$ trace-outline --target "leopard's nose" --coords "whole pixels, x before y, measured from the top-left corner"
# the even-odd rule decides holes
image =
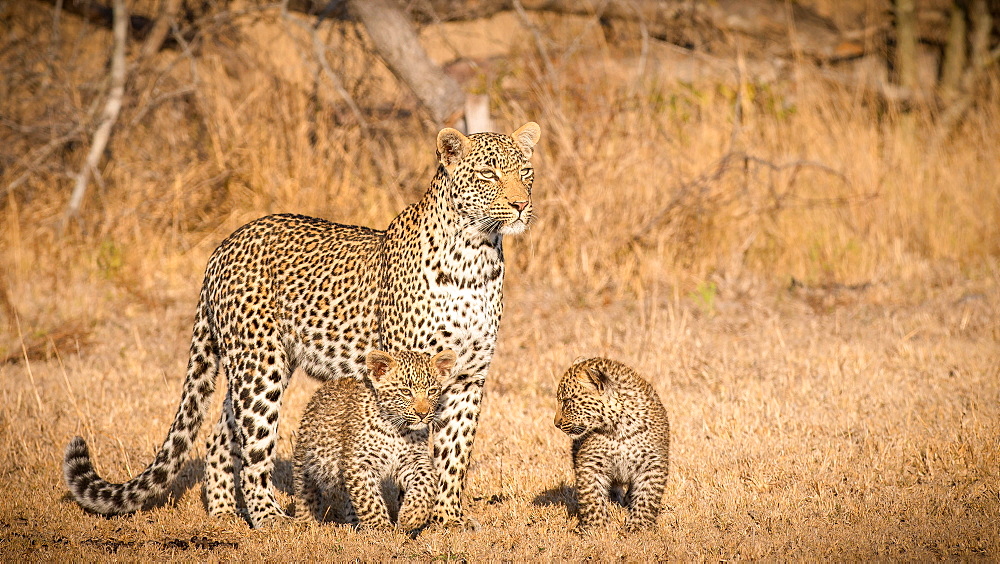
[[[518,201],[514,202],[509,202],[509,205],[514,208],[519,212],[522,212],[528,205],[529,201]]]

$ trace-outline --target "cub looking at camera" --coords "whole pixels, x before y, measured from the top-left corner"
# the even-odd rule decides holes
[[[430,518],[437,491],[438,477],[430,457],[428,435],[435,420],[442,380],[450,376],[456,361],[455,352],[447,349],[433,356],[410,351],[395,353],[372,351],[366,357],[367,373],[365,379],[343,378],[327,382],[310,400],[300,425],[299,438],[294,450],[294,482],[296,518],[318,513],[323,490],[335,500],[331,508],[346,522],[372,528],[390,528],[392,524],[382,485],[388,479],[394,481],[403,495],[396,522],[404,530],[420,529]]]

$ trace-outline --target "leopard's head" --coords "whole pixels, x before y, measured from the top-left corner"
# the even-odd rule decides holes
[[[470,225],[485,234],[518,234],[525,230],[533,218],[531,191],[534,176],[530,158],[540,137],[540,128],[535,122],[528,122],[510,135],[491,133],[477,133],[466,136],[451,127],[439,131],[437,142],[438,157],[444,174],[450,179],[449,197],[455,209]]]
[[[616,384],[603,369],[600,363],[585,362],[572,365],[563,376],[557,388],[557,409],[554,419],[554,425],[574,439],[594,431],[604,431],[615,425],[619,417]]]
[[[443,381],[450,377],[456,362],[456,354],[450,350],[445,350],[433,356],[427,354],[410,351],[391,353],[373,350],[366,357],[369,378],[375,391],[381,413],[400,433],[406,430],[420,431],[434,424]]]

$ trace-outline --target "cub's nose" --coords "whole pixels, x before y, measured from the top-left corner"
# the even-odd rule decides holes
[[[518,201],[516,202],[509,202],[509,205],[514,208],[519,212],[522,212],[527,206],[529,202],[527,201]]]
[[[414,413],[423,420],[427,416],[430,411],[430,402],[424,397],[419,397],[414,400],[413,407]]]

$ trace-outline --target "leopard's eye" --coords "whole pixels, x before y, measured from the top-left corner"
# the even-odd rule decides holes
[[[481,170],[477,170],[476,173],[482,180],[494,182],[499,180],[499,175],[495,170],[491,169],[483,169]]]
[[[527,166],[520,170],[520,177],[525,180],[529,179],[533,177],[533,167]]]

